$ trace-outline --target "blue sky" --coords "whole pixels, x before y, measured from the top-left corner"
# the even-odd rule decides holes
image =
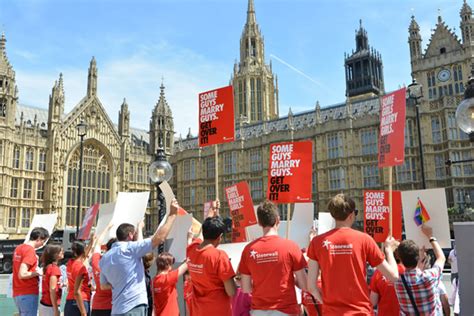
[[[229,84],[234,62],[239,56],[239,41],[246,17],[247,0],[70,0],[1,0],[0,27],[7,36],[7,54],[16,71],[20,103],[46,108],[51,89],[60,72],[64,74],[67,111],[71,110],[86,93],[87,71],[91,57],[95,55],[99,71],[98,95],[113,121],[117,122],[120,105],[125,96],[131,111],[131,126],[147,129],[152,110],[159,96],[159,86],[163,75],[168,100],[174,115],[176,133],[185,136],[190,126],[194,136],[197,131],[197,93]],[[290,106],[294,113],[312,109],[317,99],[323,107],[345,101],[344,54],[355,48],[355,32],[361,18],[369,36],[369,44],[382,53],[386,91],[390,91],[410,82],[410,64],[407,40],[410,18],[413,13],[420,25],[424,49],[436,24],[439,8],[444,21],[459,34],[461,0],[407,0],[399,1],[383,0],[255,0],[257,20],[265,38],[265,51],[267,63],[272,60],[274,73],[278,75],[280,92],[280,113],[285,116]],[[311,80],[279,61],[281,60],[305,73]]]

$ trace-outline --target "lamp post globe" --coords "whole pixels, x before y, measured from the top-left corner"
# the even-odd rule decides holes
[[[474,98],[469,98],[464,100],[459,104],[455,114],[456,121],[459,128],[464,132],[469,135],[470,140],[474,142]]]
[[[159,219],[159,223],[161,223],[165,217],[166,211],[165,197],[159,185],[164,181],[169,181],[173,174],[173,170],[171,165],[167,160],[166,155],[164,149],[160,146],[157,150],[154,161],[150,164],[148,172],[151,182],[155,184],[156,189],[157,193],[157,207]],[[158,252],[161,253],[164,251],[164,245],[162,244],[158,247]]]

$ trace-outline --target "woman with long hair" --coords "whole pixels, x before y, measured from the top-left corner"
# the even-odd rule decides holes
[[[42,292],[39,309],[39,316],[59,316],[60,314],[59,308],[61,300],[61,296],[62,292],[60,283],[61,271],[57,264],[64,258],[64,253],[60,244],[47,244],[41,258],[41,261],[43,269],[42,288]]]
[[[86,260],[87,256],[84,242],[80,241],[75,241],[71,247],[73,254],[73,258],[68,261],[67,265],[68,287],[68,291],[65,309],[65,315],[70,316],[84,316],[89,315],[90,311],[91,290],[89,284],[90,280],[88,272],[84,262]]]

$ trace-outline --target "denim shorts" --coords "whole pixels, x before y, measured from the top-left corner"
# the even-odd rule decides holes
[[[38,310],[38,306],[39,296],[37,295],[22,295],[14,297],[14,299],[15,303],[19,311],[20,316],[37,316]]]

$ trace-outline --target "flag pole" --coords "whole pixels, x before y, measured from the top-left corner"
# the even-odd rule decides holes
[[[391,237],[392,237],[393,218],[392,205],[393,201],[392,196],[393,170],[393,168],[391,165],[389,168],[389,232],[388,236]]]

